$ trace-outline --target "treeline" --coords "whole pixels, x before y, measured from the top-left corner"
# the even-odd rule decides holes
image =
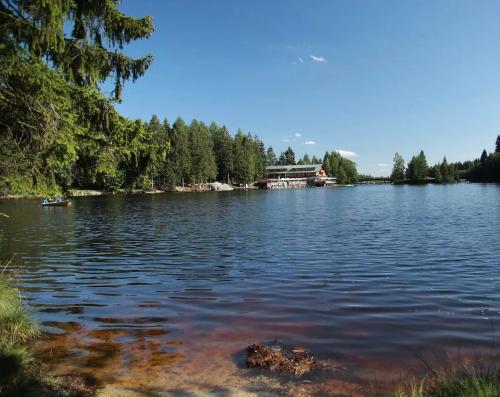
[[[357,182],[358,178],[356,163],[348,159],[344,158],[336,151],[326,152],[322,160],[313,155],[311,159],[307,153],[303,157],[296,161],[295,158],[295,154],[292,148],[288,147],[286,151],[282,152],[277,159],[272,147],[268,147],[266,154],[266,163],[268,166],[279,165],[299,165],[322,164],[328,176],[337,178],[337,182],[341,184],[348,184]]]
[[[446,157],[443,158],[443,161],[432,166],[429,166],[423,149],[419,154],[412,157],[409,163],[405,166],[405,161],[401,154],[396,153],[393,160],[393,169],[391,175],[391,180],[396,183],[406,182],[423,182],[450,183],[458,182],[460,178],[460,169],[456,163],[448,163]]]
[[[423,150],[417,155],[413,156],[407,166],[401,154],[396,153],[393,160],[393,167],[390,179],[395,183],[410,182],[414,182],[419,183],[424,182],[449,183],[457,182],[461,179],[466,179],[475,182],[500,182],[500,134],[497,138],[495,152],[488,154],[485,149],[480,158],[472,161],[449,163],[444,156],[443,161],[432,166],[428,165],[425,154]]]
[[[500,135],[498,135],[496,140],[495,151],[488,154],[489,153],[484,149],[480,158],[481,159],[475,160],[473,165],[468,171],[467,175],[469,180],[475,182],[500,182]]]
[[[341,184],[349,184],[357,182],[358,178],[356,164],[352,161],[343,157],[336,151],[326,152],[323,161],[323,165],[328,176],[335,177],[337,178],[337,182]]]
[[[266,160],[264,145],[257,137],[238,131],[233,137],[226,129],[213,123],[209,126],[194,119],[188,126],[180,117],[172,126],[155,116],[149,121],[129,120],[115,111],[114,102],[121,100],[122,87],[126,80],[135,80],[145,73],[153,59],[151,55],[136,59],[128,57],[121,52],[123,45],[138,39],[148,38],[154,30],[151,17],[135,18],[120,13],[115,0],[67,2],[53,2],[48,8],[43,0],[0,0],[0,65],[0,188],[0,194],[19,193],[37,194],[54,193],[71,187],[104,189],[165,188],[186,183],[196,184],[215,179],[247,184],[264,175]],[[106,98],[99,89],[99,83],[109,78],[115,78],[114,99]]]
[[[166,189],[185,184],[197,184],[215,180],[224,181],[228,183],[250,183],[264,176],[266,164],[266,154],[264,144],[258,137],[238,130],[233,137],[225,126],[218,126],[214,121],[208,126],[202,122],[194,120],[188,125],[179,117],[171,127],[166,120],[160,123],[157,116],[153,116],[146,128],[153,134],[152,141],[164,142],[162,146],[164,154],[147,159],[152,163],[139,171],[140,179],[135,178],[135,187],[144,189],[150,186],[162,189]]]
[[[53,194],[72,187],[113,190],[122,189],[167,189],[177,185],[203,183],[214,179],[238,184],[254,182],[264,176],[266,164],[296,164],[295,155],[291,147],[277,157],[271,147],[266,150],[262,141],[257,137],[239,130],[233,135],[223,126],[194,121],[187,125],[180,117],[171,125],[155,116],[148,121],[126,119],[115,110],[114,103],[120,102],[123,85],[128,80],[134,81],[146,72],[153,59],[152,54],[141,58],[130,58],[122,52],[123,46],[135,40],[148,38],[154,31],[151,17],[137,18],[128,16],[119,11],[115,0],[69,2],[56,0],[48,6],[45,0],[0,0],[0,108],[0,194]],[[356,165],[335,152],[327,153],[322,160],[305,156],[297,164],[323,163],[328,174],[337,177],[342,184],[356,181]],[[113,99],[103,96],[99,84],[109,79],[114,79]]]

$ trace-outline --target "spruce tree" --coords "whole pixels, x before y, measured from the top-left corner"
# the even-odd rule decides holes
[[[233,140],[234,166],[234,178],[237,183],[247,184],[254,181],[255,173],[255,169],[254,154],[252,149],[253,143],[250,135],[245,135],[239,128]]]
[[[127,16],[118,9],[119,0],[84,0],[80,1],[58,0],[0,0],[0,39],[2,44],[11,51],[16,49],[28,57],[47,61],[49,66],[62,71],[67,81],[80,86],[91,86],[95,88],[110,76],[114,76],[114,98],[120,101],[123,83],[130,79],[134,80],[144,74],[152,60],[152,55],[135,59],[127,56],[120,51],[124,45],[138,39],[148,38],[154,30],[151,17],[137,18]]]
[[[272,166],[276,165],[278,161],[275,153],[272,147],[273,146],[269,146],[266,153],[266,162],[267,166]]]
[[[440,172],[442,179],[443,182],[445,183],[450,182],[451,175],[450,174],[450,168],[447,161],[446,157],[444,157],[442,162],[440,166]]]
[[[488,154],[486,150],[484,149],[482,153],[480,158],[480,162],[483,163],[487,160],[488,156]]]
[[[230,182],[230,178],[233,171],[233,166],[234,162],[233,157],[233,144],[231,135],[225,126],[218,127],[213,121],[209,127],[209,131],[215,156],[217,171],[217,179],[221,181]]]
[[[436,182],[438,183],[442,183],[444,180],[442,176],[441,170],[441,166],[439,164],[434,167],[434,177]]]
[[[417,164],[416,175],[415,175],[417,180],[424,180],[428,175],[428,169],[429,169],[425,154],[423,150],[421,150],[421,151],[417,158],[418,159]]]
[[[129,79],[134,80],[144,74],[153,59],[151,55],[135,59],[127,56],[122,52],[123,46],[135,40],[149,37],[154,30],[151,17],[139,18],[129,17],[118,10],[118,0],[83,0],[79,1],[59,0],[0,0],[0,112],[2,119],[0,126],[0,163],[0,188],[10,189],[14,184],[26,192],[47,192],[70,186],[118,188],[124,181],[123,172],[117,168],[129,157],[131,150],[127,146],[131,141],[138,142],[132,135],[145,133],[143,127],[122,117],[114,110],[112,102],[101,93],[99,83],[111,77],[115,79],[113,94],[115,100],[120,100],[123,83]]]
[[[190,181],[191,171],[191,156],[189,144],[189,130],[183,119],[179,117],[174,123],[172,127],[170,140],[171,144],[171,150],[169,154],[169,162],[171,173],[170,172],[169,184],[171,187],[177,185],[187,183]]]
[[[254,152],[255,160],[254,158],[255,166],[255,174],[254,179],[259,180],[265,176],[265,171],[267,163],[266,162],[266,152],[264,143],[256,135],[254,138]]]
[[[295,159],[295,154],[292,148],[289,146],[286,151],[281,153],[280,155],[279,162],[280,165],[294,165],[296,164]]]
[[[191,180],[195,183],[205,183],[207,180],[216,178],[217,172],[215,157],[208,130],[205,124],[194,119],[189,127],[189,141],[191,161]]]

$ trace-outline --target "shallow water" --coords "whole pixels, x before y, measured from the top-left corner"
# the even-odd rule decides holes
[[[1,221],[0,257],[5,260],[15,255],[12,267],[19,271],[18,281],[48,336],[37,347],[41,353],[52,357],[57,371],[64,372],[76,368],[123,395],[130,392],[152,395],[277,395],[322,395],[339,392],[356,394],[360,384],[391,382],[417,370],[420,356],[451,352],[489,354],[500,326],[500,185],[463,184],[446,186],[360,186],[344,188],[98,197],[74,199],[71,208],[43,208],[34,200],[1,202],[0,209],[11,217]],[[249,342],[271,341],[276,338],[286,344],[303,346],[342,370],[322,371],[303,380],[275,377],[244,369],[244,349]]]

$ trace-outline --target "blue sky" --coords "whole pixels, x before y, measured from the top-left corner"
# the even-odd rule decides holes
[[[126,47],[125,52],[136,57],[153,52],[155,59],[147,74],[135,83],[126,83],[123,102],[117,108],[128,117],[148,119],[153,114],[173,121],[179,115],[189,122],[192,118],[226,125],[233,133],[239,128],[258,135],[278,153],[291,144],[297,154],[323,155],[326,150],[343,150],[357,163],[359,172],[381,175],[389,175],[394,154],[397,150],[408,160],[423,148],[431,164],[441,160],[445,154],[450,162],[478,158],[483,148],[492,151],[500,126],[500,1],[407,1],[251,0],[213,0],[125,0],[120,7],[125,13],[137,16],[153,15],[156,31],[150,39],[136,42]]]

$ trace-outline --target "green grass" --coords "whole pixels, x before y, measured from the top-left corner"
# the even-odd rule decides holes
[[[481,360],[470,363],[459,362],[438,371],[432,371],[429,377],[424,378],[420,383],[413,380],[405,387],[401,388],[396,392],[392,394],[392,397],[500,397],[500,367],[496,364],[496,360],[492,358],[486,358]]]
[[[81,382],[74,382],[75,378],[69,380],[56,378],[50,375],[36,359],[29,348],[29,341],[40,335],[37,323],[32,319],[28,310],[23,304],[22,298],[18,290],[13,286],[12,281],[4,272],[0,272],[0,397],[89,397],[94,395],[94,391]]]
[[[27,342],[39,334],[39,330],[37,324],[32,320],[22,302],[22,299],[17,289],[13,287],[10,279],[3,274],[0,274],[0,396],[7,396],[22,395],[29,395],[28,391],[37,378],[36,369],[33,356],[27,346]]]
[[[38,335],[39,331],[37,324],[33,321],[25,307],[23,306],[21,297],[18,290],[13,287],[10,280],[4,275],[0,275],[0,348],[4,348],[25,343]]]

